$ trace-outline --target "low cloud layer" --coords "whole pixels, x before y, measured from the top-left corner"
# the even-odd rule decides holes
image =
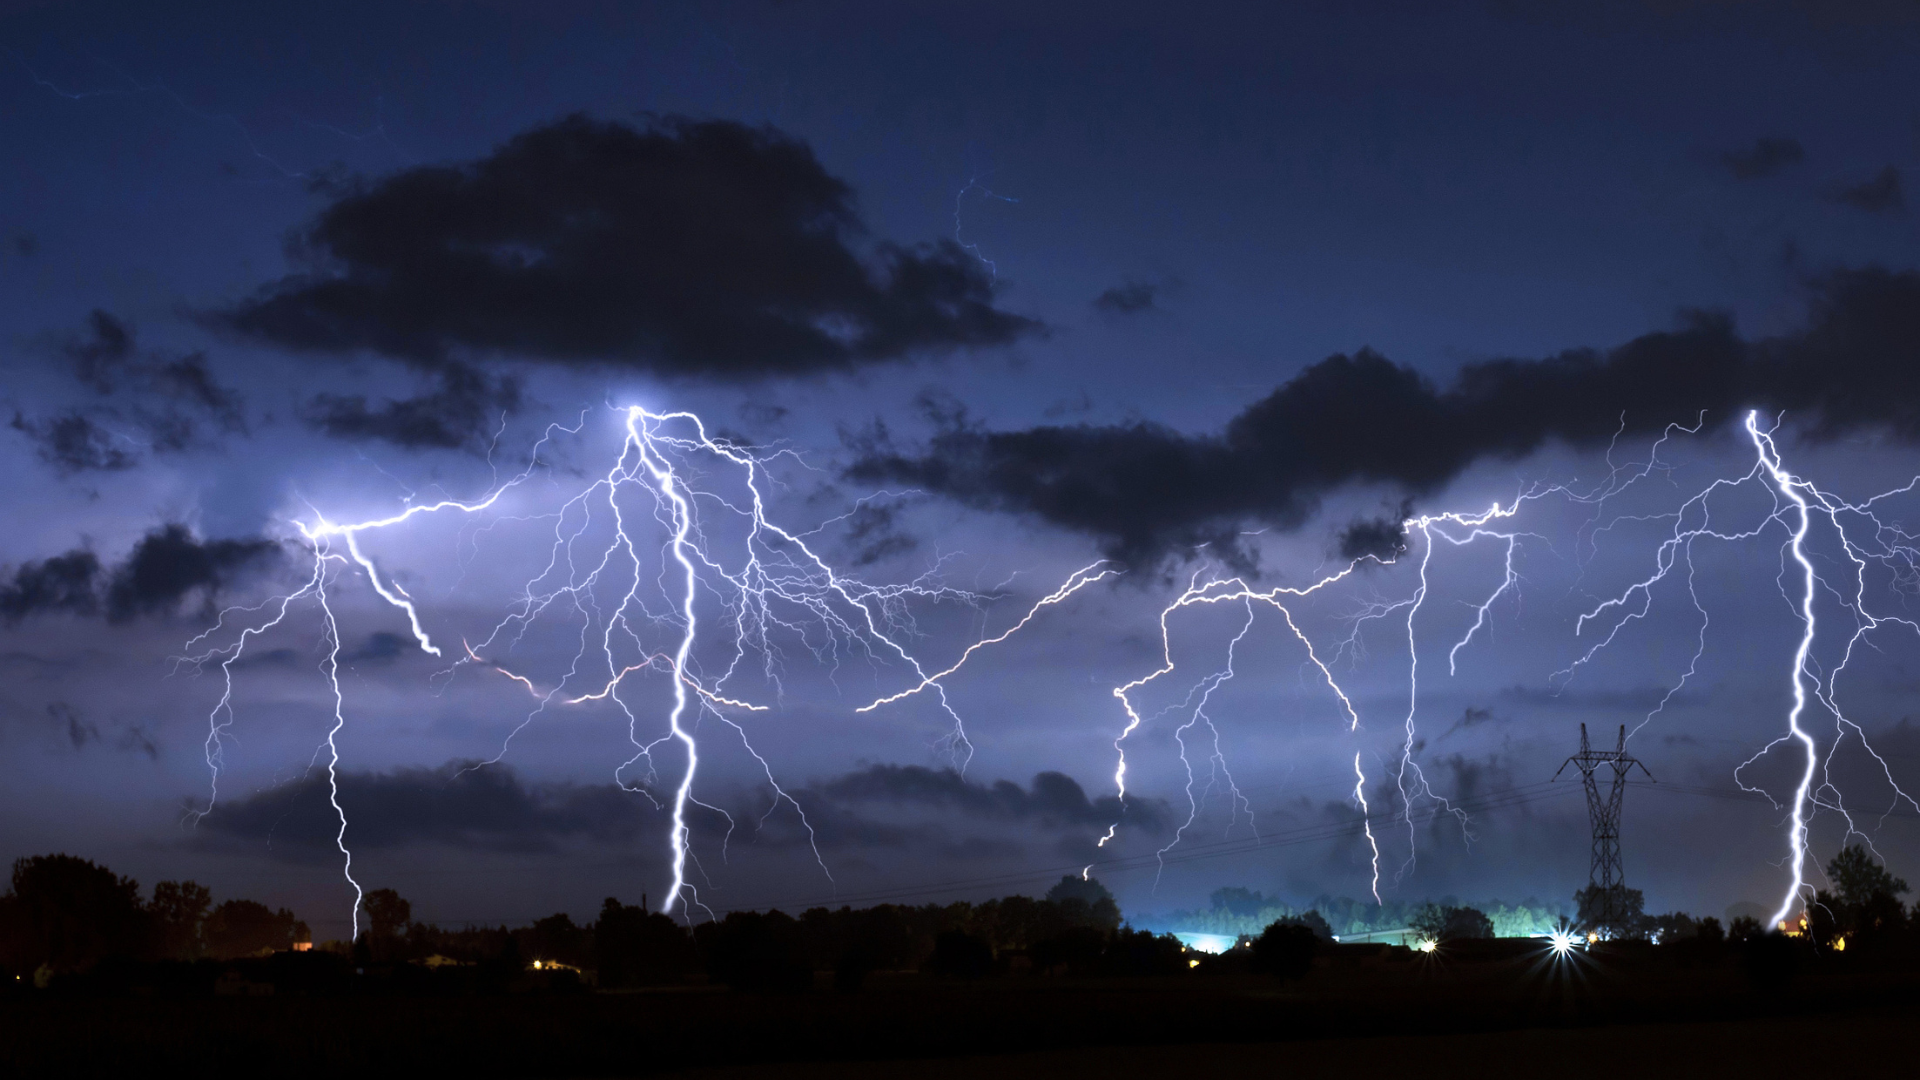
[[[977,820],[1017,822],[1056,828],[1083,826],[1103,829],[1119,821],[1153,834],[1166,830],[1170,819],[1167,805],[1159,800],[1134,798],[1124,804],[1112,794],[1090,800],[1076,780],[1052,770],[1036,775],[1029,789],[1004,779],[988,785],[967,779],[955,770],[883,764],[843,775],[808,789],[817,800],[845,807],[884,803],[934,808]]]
[[[862,483],[901,482],[978,508],[1023,515],[1097,539],[1110,557],[1135,566],[1152,566],[1206,544],[1211,555],[1251,568],[1239,535],[1250,524],[1296,529],[1307,521],[1325,494],[1345,484],[1382,483],[1414,495],[1436,490],[1481,458],[1520,457],[1553,440],[1588,447],[1703,419],[1710,430],[1735,422],[1749,408],[1784,410],[1795,429],[1819,440],[1877,427],[1904,441],[1920,440],[1920,273],[1868,268],[1833,273],[1813,283],[1809,324],[1801,333],[1744,341],[1726,316],[1687,312],[1678,329],[1645,335],[1611,350],[1575,350],[1544,359],[1504,359],[1468,364],[1446,388],[1371,350],[1326,358],[1244,410],[1218,434],[1190,436],[1152,423],[1058,426],[995,433],[949,410],[924,448],[901,448],[881,423],[848,439],[857,456],[847,476]],[[1363,522],[1341,545],[1353,554],[1382,554],[1393,546],[1377,522]]]
[[[807,814],[810,834],[786,807],[755,827],[753,843],[778,847],[816,845],[823,851],[906,849],[964,857],[1018,855],[1036,831],[1087,839],[1116,821],[1154,836],[1168,831],[1172,815],[1162,800],[1132,799],[1124,809],[1112,795],[1091,800],[1075,781],[1059,773],[1040,773],[1028,788],[1005,780],[983,785],[953,772],[914,766],[876,765],[790,792]],[[455,761],[437,768],[403,768],[388,772],[342,772],[338,798],[350,821],[348,841],[357,850],[380,850],[420,844],[499,851],[544,852],[575,842],[626,844],[657,835],[663,817],[646,798],[612,784],[529,783],[508,766]],[[337,826],[325,775],[317,773],[216,807],[202,822],[201,829],[224,840],[271,843],[279,856],[297,860],[332,857]],[[748,822],[764,816],[764,805],[755,811],[743,808],[735,817]]]

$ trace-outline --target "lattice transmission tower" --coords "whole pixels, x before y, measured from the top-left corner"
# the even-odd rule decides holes
[[[1579,753],[1570,756],[1554,774],[1555,781],[1568,765],[1577,766],[1583,776],[1592,829],[1592,847],[1590,887],[1597,887],[1598,910],[1594,912],[1598,925],[1609,928],[1618,926],[1625,913],[1622,909],[1624,878],[1620,846],[1620,821],[1627,776],[1631,769],[1637,767],[1652,781],[1650,772],[1624,750],[1625,726],[1621,726],[1615,751],[1596,751],[1591,748],[1585,723],[1581,727],[1581,747]],[[1603,798],[1596,775],[1603,766],[1611,766],[1612,776],[1608,791]]]

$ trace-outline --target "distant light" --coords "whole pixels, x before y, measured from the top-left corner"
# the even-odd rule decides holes
[[[542,967],[542,962],[538,960],[533,962],[532,967],[536,970],[540,970]]]
[[[1431,954],[1437,950],[1437,941],[1430,939],[1424,939],[1415,947],[1418,951]]]
[[[1175,932],[1174,936],[1190,949],[1200,952],[1217,955],[1226,952],[1235,946],[1237,938],[1229,935],[1191,932]]]
[[[1548,935],[1551,950],[1557,958],[1569,955],[1580,939],[1561,930],[1555,930]]]
[[[1844,951],[1846,946],[1846,937],[1841,937],[1835,940],[1833,947],[1835,951]]]
[[[1200,965],[1201,961],[1197,959],[1189,959],[1188,964],[1189,968],[1196,968]]]

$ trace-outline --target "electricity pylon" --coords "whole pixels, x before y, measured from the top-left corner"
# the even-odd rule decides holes
[[[1598,887],[1598,909],[1595,921],[1602,927],[1615,928],[1626,912],[1620,910],[1624,881],[1620,844],[1620,821],[1627,775],[1636,766],[1652,781],[1651,773],[1624,750],[1625,728],[1621,725],[1618,744],[1614,751],[1596,751],[1591,748],[1585,723],[1581,727],[1581,748],[1579,753],[1569,757],[1554,775],[1555,781],[1568,765],[1577,765],[1583,777],[1592,828],[1592,848],[1590,887]],[[1608,793],[1602,798],[1596,774],[1603,765],[1611,766],[1613,775]]]

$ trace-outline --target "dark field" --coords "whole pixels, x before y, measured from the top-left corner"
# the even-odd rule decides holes
[[[1571,962],[1547,963],[1532,942],[1503,942],[1476,955],[1334,954],[1297,982],[1230,974],[1087,981],[1030,976],[953,983],[918,974],[877,973],[856,993],[835,992],[824,974],[815,990],[788,994],[747,994],[700,986],[638,991],[423,996],[375,990],[328,996],[200,997],[14,994],[0,1003],[0,1070],[16,1074],[152,1073],[322,1075],[403,1070],[435,1074],[915,1077],[1082,1075],[1163,1077],[1194,1069],[1244,1069],[1285,1076],[1396,1074],[1419,1076],[1741,1076],[1911,1075],[1912,1032],[1920,1015],[1920,977],[1835,962],[1770,975],[1730,961],[1682,966],[1648,948],[1602,948]]]

